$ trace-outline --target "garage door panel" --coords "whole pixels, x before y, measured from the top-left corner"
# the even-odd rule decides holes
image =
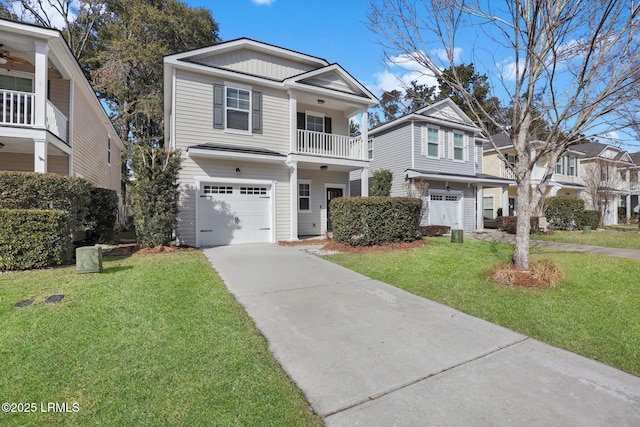
[[[253,186],[237,185],[227,186],[216,184],[205,184],[203,188],[198,209],[200,241],[201,246],[207,246],[233,244],[271,242],[272,210],[270,195],[271,190],[270,186]]]
[[[461,197],[449,194],[431,194],[430,198],[429,215],[431,225],[443,225],[448,226],[454,229],[462,228],[462,222],[460,205],[461,201]]]

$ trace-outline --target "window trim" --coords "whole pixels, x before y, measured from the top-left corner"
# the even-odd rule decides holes
[[[108,135],[107,146],[107,163],[110,167],[111,165],[111,139],[110,135]]]
[[[494,195],[490,194],[488,195],[483,195],[483,202],[482,200],[483,206],[483,218],[486,220],[495,220],[495,212]],[[485,211],[489,209],[490,208],[485,207],[485,200],[488,200],[486,199],[491,199],[491,218],[486,218],[485,215]]]
[[[372,137],[367,139],[367,156],[368,160],[373,160],[374,158],[374,138]]]
[[[442,141],[441,140],[441,133],[439,127],[428,124],[423,127],[424,132],[423,137],[424,150],[423,155],[429,158],[440,158]],[[429,137],[429,130],[437,131],[438,138],[438,142],[430,142]],[[435,156],[429,154],[429,145],[436,145],[437,153]]]
[[[311,204],[311,180],[305,179],[298,179],[297,184],[297,209],[298,213],[312,213]],[[308,203],[309,209],[300,209],[300,200],[304,198],[308,199]],[[299,187],[302,185],[308,185],[308,196],[301,196],[300,192],[301,188]]]
[[[253,92],[253,87],[241,84],[228,82],[224,82],[223,102],[224,114],[224,131],[227,133],[232,133],[246,135],[250,135],[252,134]],[[228,89],[234,89],[240,91],[245,91],[249,93],[248,99],[249,105],[247,110],[242,109],[240,108],[228,107],[227,103],[228,101]],[[246,112],[248,118],[247,125],[248,123],[247,130],[231,128],[229,126],[228,112],[229,110],[233,111]]]
[[[570,156],[566,156],[567,158],[567,169],[566,174],[567,176],[576,177],[578,176],[578,161],[576,156],[568,155]],[[573,166],[572,167],[571,162],[572,158],[574,162]]]
[[[306,131],[310,131],[322,133],[325,133],[325,115],[326,114],[313,111],[305,110],[305,119],[304,130]],[[311,130],[308,128],[309,122],[309,117],[312,117],[321,119],[322,130],[321,131],[315,130]]]
[[[466,146],[465,143],[465,139],[466,135],[462,132],[458,132],[454,131],[452,133],[453,136],[452,141],[452,160],[455,162],[464,162],[465,160],[465,150]],[[457,147],[456,143],[456,135],[460,135],[462,138],[462,145]],[[456,159],[456,149],[460,150],[461,155],[461,159]]]

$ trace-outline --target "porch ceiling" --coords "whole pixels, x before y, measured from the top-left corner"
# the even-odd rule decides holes
[[[16,138],[0,137],[0,142],[5,146],[0,149],[0,156],[4,153],[11,153],[34,154],[34,140],[27,138]],[[47,149],[48,154],[53,155],[65,155],[67,154],[53,144],[49,143]]]

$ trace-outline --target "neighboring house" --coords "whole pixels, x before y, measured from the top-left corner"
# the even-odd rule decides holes
[[[424,203],[421,225],[445,225],[455,229],[470,231],[484,228],[483,222],[484,208],[482,195],[485,187],[503,187],[506,193],[510,180],[483,173],[483,156],[482,145],[485,140],[479,129],[452,100],[446,99],[394,120],[369,131],[369,157],[371,161],[371,171],[388,168],[393,174],[391,196],[422,196]],[[353,193],[357,194],[368,186],[355,177],[352,181]]]
[[[99,187],[112,189],[121,194],[121,154],[125,149],[103,108],[59,31],[0,19],[0,170],[37,172],[82,177]]]
[[[516,152],[508,135],[501,133],[491,137],[493,144],[485,142],[483,155],[484,159],[483,166],[483,171],[488,174],[492,174],[510,180],[510,184],[506,193],[503,188],[486,188],[484,194],[484,200],[486,211],[485,219],[492,220],[498,215],[498,208],[502,208],[502,215],[515,215],[516,207],[516,189],[515,177],[512,171],[497,153],[496,148],[505,156],[507,161],[513,165],[516,161]],[[566,152],[557,162],[547,188],[547,197],[565,195],[578,196],[585,188],[581,180],[580,158],[584,155],[574,147]],[[539,185],[546,172],[548,162],[543,159],[534,165],[531,176],[531,186],[534,188]],[[535,156],[535,148],[536,144],[534,141],[533,148],[532,156]]]
[[[620,217],[630,219],[632,210],[637,209],[638,201],[638,195],[640,191],[638,184],[638,167],[631,154],[615,146],[594,142],[574,145],[573,149],[584,153],[581,163],[581,181],[585,188],[580,195],[585,201],[585,209],[599,210],[602,215],[603,225],[614,225],[619,223]]]
[[[296,240],[301,236],[321,235],[332,229],[328,204],[332,198],[349,195],[349,172],[356,171],[368,178],[367,137],[367,109],[377,104],[377,98],[341,67],[319,58],[253,40],[244,38],[166,57],[164,61],[165,97],[165,148],[181,150],[183,161],[179,179],[181,195],[177,232],[179,243],[197,246]],[[360,113],[363,135],[355,137],[349,136],[349,120]]]

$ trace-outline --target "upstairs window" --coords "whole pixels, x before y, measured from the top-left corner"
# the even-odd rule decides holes
[[[374,146],[373,140],[374,139],[370,138],[367,143],[367,158],[370,160],[374,159],[373,158],[373,144]]]
[[[314,115],[308,112],[306,114],[306,130],[318,132],[324,132],[324,116]]]
[[[428,157],[439,157],[439,130],[436,128],[427,127],[426,130],[426,148],[425,152]]]
[[[454,133],[454,137],[453,156],[454,160],[458,160],[460,161],[464,160],[464,135],[462,134]]]
[[[564,173],[564,157],[562,157],[558,159],[557,164],[556,162],[555,173],[558,174],[563,175]]]
[[[226,125],[227,129],[232,129],[244,131],[249,131],[250,127],[250,91],[231,87],[226,87]]]
[[[567,158],[568,160],[567,175],[575,177],[577,177],[577,158],[574,156],[568,156]]]

